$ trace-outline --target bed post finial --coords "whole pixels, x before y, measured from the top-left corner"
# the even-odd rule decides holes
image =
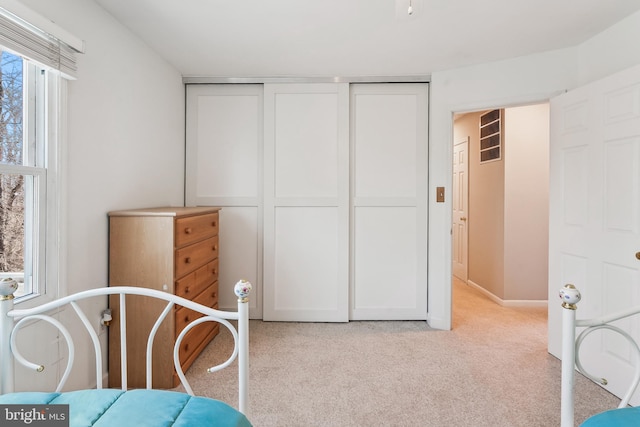
[[[14,323],[13,318],[8,316],[8,312],[13,309],[14,292],[18,289],[18,284],[13,278],[4,278],[0,280],[0,341],[3,345],[0,345],[0,371],[2,375],[0,382],[0,394],[4,394],[13,391],[13,361],[10,346],[5,344],[10,343],[10,338]]]
[[[574,310],[578,309],[576,304],[581,300],[581,295],[578,289],[572,284],[567,284],[560,290],[559,295],[563,302],[562,307],[566,309]]]
[[[238,298],[238,303],[244,303],[248,302],[248,296],[252,289],[252,285],[248,280],[241,279],[235,284],[234,291]]]
[[[14,298],[14,295],[13,295],[18,288],[18,283],[12,278],[7,277],[0,279],[0,301],[10,300]]]

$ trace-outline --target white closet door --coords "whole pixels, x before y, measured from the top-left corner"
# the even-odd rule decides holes
[[[348,104],[349,94],[348,84],[264,84],[264,141],[265,145],[264,182],[264,320],[299,321],[347,321],[348,317],[349,159]]]
[[[427,242],[427,158],[428,84],[356,84],[351,86],[351,117],[352,247],[350,318],[354,320],[392,320],[427,319],[427,302],[426,248]]]
[[[263,90],[262,85],[187,85],[186,152],[185,192],[187,206],[222,206],[220,213],[219,292],[219,308],[224,309],[234,309],[237,305],[232,286],[240,279],[249,280],[255,286],[250,301],[251,318],[262,318],[262,186]]]

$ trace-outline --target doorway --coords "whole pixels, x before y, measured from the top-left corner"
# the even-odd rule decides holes
[[[536,104],[455,114],[453,127],[454,161],[453,171],[452,234],[452,270],[455,276],[501,305],[510,306],[547,306],[548,251],[549,103]],[[480,129],[483,114],[499,111],[500,154],[487,159],[482,156],[483,147]],[[465,173],[465,165],[459,165],[464,160],[467,164]],[[464,159],[465,144],[467,152]]]

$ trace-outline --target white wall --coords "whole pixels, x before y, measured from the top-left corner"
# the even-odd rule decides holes
[[[481,113],[466,114],[474,119],[475,132],[470,136],[469,143],[468,163],[469,169],[468,214],[468,281],[483,288],[496,297],[504,300],[504,261],[505,179],[505,151],[503,142],[501,159],[493,161],[480,164],[480,134],[479,125]],[[504,117],[501,124],[504,126]]]
[[[548,208],[549,190],[549,103],[539,104],[505,109],[504,127],[505,131],[504,196],[504,299],[508,301],[536,300],[547,301],[548,287],[548,226],[549,212]]]
[[[429,199],[429,323],[434,328],[451,329],[451,204],[449,199],[444,203],[435,203],[435,186],[445,186],[447,195],[451,195],[452,133],[452,112],[469,111],[534,103],[547,100],[557,94],[640,62],[640,51],[634,41],[640,39],[640,12],[631,16],[597,36],[577,47],[548,52],[475,66],[432,73],[430,110]]]
[[[637,43],[640,32],[640,12],[637,12],[577,47],[578,73],[577,86],[602,78],[640,63],[640,48]]]
[[[108,229],[107,212],[111,210],[159,205],[181,205],[183,201],[184,141],[184,91],[180,73],[149,48],[92,1],[80,0],[23,0],[24,4],[86,42],[86,53],[78,57],[78,79],[69,83],[69,99],[68,141],[64,165],[66,194],[66,231],[60,242],[67,249],[66,279],[63,285],[69,293],[85,289],[106,286],[108,279]],[[75,387],[89,386],[94,383],[92,367],[81,365],[69,385]],[[99,312],[106,307],[106,299],[87,306],[88,314],[99,326]],[[76,343],[77,351],[84,355],[89,350],[86,343]]]

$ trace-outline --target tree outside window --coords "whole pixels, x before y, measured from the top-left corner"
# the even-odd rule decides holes
[[[0,52],[0,163],[11,165],[23,165],[23,126],[24,122],[23,59],[8,52]],[[24,186],[25,178],[23,174],[1,173],[0,178],[0,271],[21,281],[24,274],[25,216],[25,191]]]
[[[47,120],[55,120],[56,110],[50,109],[49,92],[56,89],[54,80],[50,79],[51,75],[42,67],[8,51],[0,50],[0,277],[13,277],[20,285],[16,296],[37,296],[46,293],[47,265],[44,254],[51,252],[51,246],[47,246],[47,224],[48,218],[47,201],[48,179],[56,180],[55,170],[48,171],[47,158],[48,154],[55,156],[57,147],[49,141]]]

